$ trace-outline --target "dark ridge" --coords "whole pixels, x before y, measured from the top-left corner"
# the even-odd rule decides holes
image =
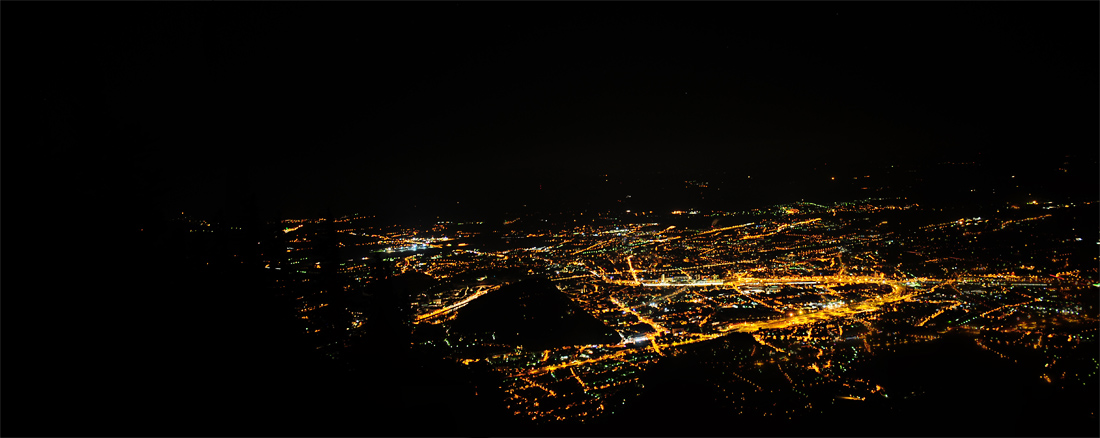
[[[616,333],[588,314],[562,293],[548,279],[529,279],[507,286],[473,301],[461,310],[452,328],[452,332],[472,336],[483,333],[495,335],[495,340],[500,343],[523,346],[529,349],[547,349],[569,345],[597,344],[618,342],[620,338]]]

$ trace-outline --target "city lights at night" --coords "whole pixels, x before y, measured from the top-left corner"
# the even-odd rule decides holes
[[[63,5],[5,2],[5,141],[15,177],[9,187],[9,230],[28,230],[31,243],[9,247],[10,282],[5,298],[5,432],[25,436],[1097,436],[1100,374],[1100,124],[1097,2],[865,3],[444,3],[218,3]]]

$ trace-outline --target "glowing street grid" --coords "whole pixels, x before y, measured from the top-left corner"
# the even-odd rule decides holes
[[[559,291],[620,336],[620,342],[534,351],[496,341],[495,336],[449,336],[445,341],[454,359],[468,365],[483,364],[498,373],[512,414],[538,422],[587,421],[614,412],[642,393],[641,371],[668,357],[701,353],[689,347],[708,341],[705,364],[725,378],[710,381],[716,399],[743,415],[790,417],[830,404],[904,397],[877,382],[847,375],[853,364],[904,345],[936,340],[952,331],[969,333],[976,345],[1010,361],[1017,361],[1018,352],[1039,353],[1045,363],[1036,378],[1062,387],[1096,381],[1095,358],[1085,374],[1060,368],[1061,352],[1097,341],[1096,321],[1081,315],[1081,307],[1068,297],[1083,290],[1092,294],[1095,273],[1065,270],[1065,251],[1056,247],[1041,250],[1047,261],[1037,268],[981,251],[978,239],[992,240],[1050,219],[1063,205],[1007,208],[1004,218],[963,218],[903,230],[891,229],[875,216],[920,208],[900,200],[860,201],[829,206],[804,203],[744,214],[712,213],[711,226],[697,229],[652,222],[587,225],[551,233],[510,232],[500,239],[540,238],[541,246],[489,251],[458,242],[477,233],[457,231],[454,223],[442,222],[423,233],[410,229],[371,232],[378,252],[385,254],[431,246],[450,251],[391,256],[396,272],[419,272],[435,278],[438,286],[413,298],[415,325],[449,325],[466,305],[511,283],[488,274],[505,270],[546,273]],[[899,263],[883,254],[900,252],[918,257]],[[349,262],[340,269],[353,274],[364,268]]]

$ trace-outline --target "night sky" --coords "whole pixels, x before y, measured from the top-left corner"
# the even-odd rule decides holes
[[[612,201],[665,180],[731,180],[753,174],[796,179],[824,171],[855,172],[893,164],[974,159],[1015,167],[1070,154],[1091,167],[1097,154],[1097,3],[977,3],[744,3],[534,4],[460,3],[64,5],[7,4],[5,141],[10,156],[29,150],[42,181],[34,187],[56,194],[59,204],[97,199],[86,207],[154,217],[185,209],[206,216],[253,199],[264,218],[393,213],[408,219],[467,207],[466,213],[514,211],[529,203],[573,207]]]

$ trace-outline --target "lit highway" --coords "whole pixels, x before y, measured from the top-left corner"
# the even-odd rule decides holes
[[[502,285],[496,285],[492,286],[478,286],[477,290],[474,294],[445,307],[426,313],[415,316],[417,322],[430,320],[431,319],[452,312],[461,308],[470,302],[500,288]]]

